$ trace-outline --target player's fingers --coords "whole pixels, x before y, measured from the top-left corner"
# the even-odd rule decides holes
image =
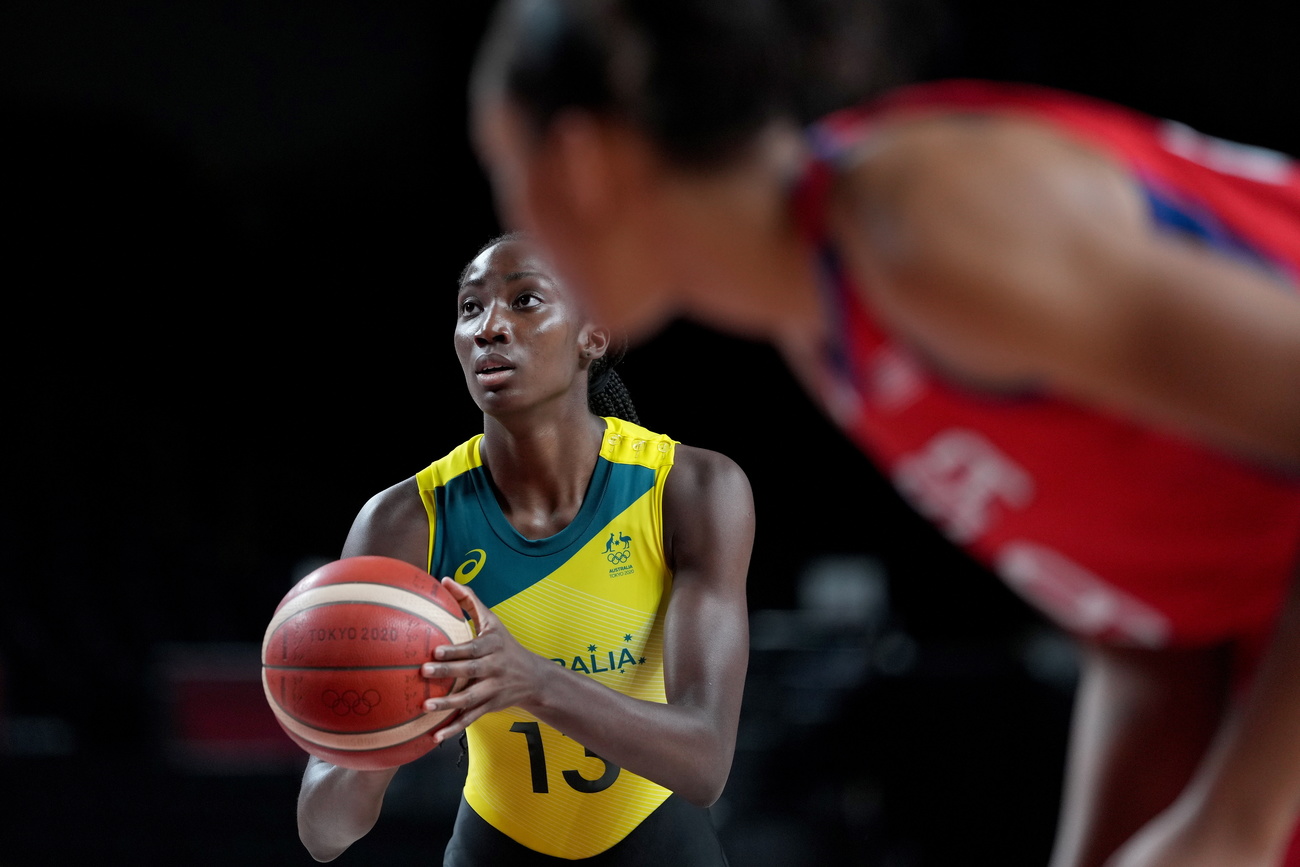
[[[447,657],[434,662],[426,662],[421,667],[421,675],[426,678],[433,679],[476,679],[484,676],[488,673],[481,664],[478,658],[471,656],[463,656],[456,658]]]
[[[476,634],[481,634],[493,618],[490,609],[484,606],[472,589],[465,585],[460,584],[453,579],[444,577],[442,581],[443,586],[450,592],[460,605],[470,616],[475,628]]]
[[[476,599],[476,594],[467,586],[456,581],[452,578],[444,576],[441,580],[442,585],[459,604],[464,611],[472,615],[472,611],[470,600]]]
[[[498,702],[492,701],[493,695],[467,688],[466,690],[426,701],[425,709],[432,712],[459,711],[454,721],[443,726],[436,734],[439,742],[462,731],[479,718],[490,711],[502,709],[505,705],[497,707]]]
[[[450,661],[475,658],[482,656],[486,651],[476,639],[464,643],[453,645],[441,645],[434,648],[434,661]]]
[[[427,699],[424,704],[424,709],[429,712],[443,712],[453,710],[463,710],[474,705],[477,699],[466,689],[458,692],[438,697]]]
[[[499,651],[503,645],[503,638],[500,632],[491,632],[486,635],[481,636],[459,644],[451,645],[441,645],[434,648],[434,662],[451,661],[486,658]]]

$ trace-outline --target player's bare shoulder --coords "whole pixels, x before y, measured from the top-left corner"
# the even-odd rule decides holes
[[[719,452],[678,443],[675,449],[673,469],[666,487],[666,496],[671,492],[678,497],[697,497],[715,490],[724,490],[734,494],[743,490],[748,496],[750,489],[750,483],[744,470],[731,458]]]
[[[752,538],[754,522],[754,503],[751,485],[745,472],[733,459],[717,451],[679,444],[675,451],[674,464],[664,488],[665,539],[678,545],[687,540],[700,545],[714,544],[706,537],[720,535],[740,535]]]
[[[1128,171],[1103,152],[1043,122],[1027,118],[966,113],[945,114],[889,123],[869,138],[838,182],[830,213],[832,229],[845,246],[870,253],[879,266],[911,267],[919,263],[941,264],[948,254],[964,259],[969,250],[1027,240],[1061,226],[1073,232],[1090,225],[1104,232],[1130,232],[1144,225],[1145,204],[1139,188]]]
[[[344,556],[366,553],[379,554],[418,563],[426,561],[429,529],[429,518],[416,477],[410,477],[371,496],[359,511],[348,534],[343,551]]]
[[[1096,286],[1113,280],[1111,263],[1131,258],[1147,228],[1145,199],[1130,173],[1109,157],[1036,120],[976,114],[952,114],[888,125],[841,178],[830,212],[831,231],[863,297],[885,326],[959,379],[991,388],[1020,388],[1054,374],[1061,355],[1071,347],[1062,337],[1084,335],[1078,323],[1099,323]]]

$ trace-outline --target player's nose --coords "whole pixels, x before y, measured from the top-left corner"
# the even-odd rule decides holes
[[[479,319],[478,327],[474,336],[476,344],[480,346],[485,346],[495,343],[510,343],[512,338],[512,331],[507,310],[501,305],[495,303],[488,306],[483,315]]]

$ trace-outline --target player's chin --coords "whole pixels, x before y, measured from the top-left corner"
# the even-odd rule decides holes
[[[472,397],[481,411],[487,414],[497,414],[509,411],[520,403],[518,393],[508,385],[502,385],[493,387],[478,387],[473,390]]]

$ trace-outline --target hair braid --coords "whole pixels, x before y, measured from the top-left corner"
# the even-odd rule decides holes
[[[625,340],[612,343],[607,353],[593,362],[588,371],[588,405],[591,411],[600,416],[614,416],[640,425],[640,420],[630,395],[622,379],[614,369],[625,357],[627,345]]]

